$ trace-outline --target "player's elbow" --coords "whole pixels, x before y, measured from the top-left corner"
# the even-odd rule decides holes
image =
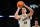
[[[32,11],[33,13],[35,12],[33,11]]]
[[[31,12],[34,13],[33,9]]]
[[[14,16],[15,19],[18,19],[17,16]]]
[[[17,19],[19,18],[15,17],[13,18]]]

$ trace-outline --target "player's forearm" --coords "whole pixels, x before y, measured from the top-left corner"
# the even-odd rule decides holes
[[[26,5],[25,6],[29,11],[34,12],[31,8]]]
[[[18,8],[15,14],[15,16],[17,16],[19,12],[20,8],[19,10]]]

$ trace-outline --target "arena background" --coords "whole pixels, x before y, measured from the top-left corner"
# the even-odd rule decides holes
[[[19,27],[19,25],[18,20],[14,19],[14,15],[17,9],[17,2],[22,0],[0,0],[0,27]],[[31,19],[31,26],[35,25],[34,24],[34,21],[37,20],[38,20],[40,26],[40,1],[38,0],[23,0],[25,4],[32,8],[34,11],[34,13]],[[19,13],[20,15],[21,13],[21,9]],[[30,11],[26,12],[29,13],[29,12]]]

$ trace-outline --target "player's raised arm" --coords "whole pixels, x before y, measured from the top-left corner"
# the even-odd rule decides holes
[[[21,17],[18,15],[20,8],[19,6],[18,8],[14,16],[16,17],[13,18],[17,19]]]
[[[33,9],[32,9],[26,5],[24,3],[24,5],[30,12],[28,15],[29,19],[30,17],[31,16],[32,16],[34,12]]]

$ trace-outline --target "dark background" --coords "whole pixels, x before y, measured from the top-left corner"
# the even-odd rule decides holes
[[[34,4],[38,5],[39,3],[40,5],[40,1],[38,0],[0,0],[0,15],[6,16],[1,18],[0,16],[0,27],[18,27],[19,26],[18,22],[19,21],[13,18],[9,18],[8,16],[10,15],[14,15],[17,9],[17,2],[20,1],[24,1],[25,4],[29,6],[29,5]],[[34,25],[34,21],[37,20],[38,20],[39,21],[39,25],[40,25],[40,6],[39,8],[35,8],[33,18],[31,21],[31,25],[33,26]],[[29,12],[30,11],[26,12],[29,13]],[[21,14],[21,12],[18,13]],[[36,18],[37,16],[37,19]]]

